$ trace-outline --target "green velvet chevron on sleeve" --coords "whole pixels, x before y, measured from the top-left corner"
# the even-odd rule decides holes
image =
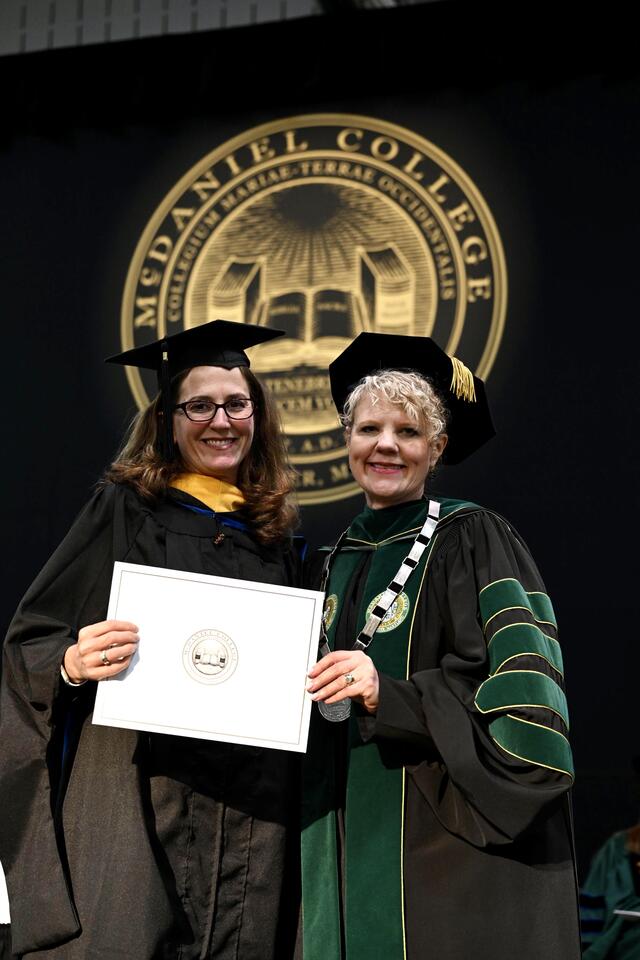
[[[563,661],[557,638],[557,625],[550,598],[543,591],[527,591],[516,578],[504,578],[490,583],[479,592],[479,609],[488,649],[490,674],[478,689],[475,699],[476,709],[490,717],[489,731],[496,743],[508,753],[527,762],[560,771],[573,778],[573,763],[567,735],[569,724],[567,705],[563,687]]]

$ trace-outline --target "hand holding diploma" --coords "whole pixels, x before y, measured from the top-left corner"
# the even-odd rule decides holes
[[[92,722],[103,725],[303,752],[306,747],[311,702],[304,681],[317,652],[323,603],[323,593],[291,587],[115,562],[108,620],[84,629],[78,643],[82,669],[89,679],[115,678],[113,683],[99,684]],[[136,623],[146,639],[139,646]]]
[[[65,670],[71,682],[77,684],[89,680],[100,681],[117,675],[127,668],[133,655],[136,651],[139,638],[137,625],[127,621],[115,620],[106,620],[82,628],[79,632],[78,641],[66,650],[63,662]]]
[[[378,673],[370,657],[358,650],[338,650],[330,653],[317,662],[308,675],[312,682],[306,687],[313,700],[332,704],[350,698],[359,703],[371,714],[377,711],[379,699],[379,680]]]

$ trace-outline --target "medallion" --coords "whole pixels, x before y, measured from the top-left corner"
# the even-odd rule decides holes
[[[341,722],[345,720],[349,717],[351,710],[351,701],[348,697],[347,699],[331,704],[319,702],[317,704],[320,714],[327,720],[331,722]]]

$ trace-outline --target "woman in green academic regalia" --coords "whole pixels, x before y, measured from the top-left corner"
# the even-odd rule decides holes
[[[321,657],[310,674],[309,689],[316,703],[306,761],[303,812],[303,960],[468,960],[576,960],[580,953],[568,798],[572,769],[562,663],[553,608],[529,552],[517,533],[502,517],[473,503],[430,496],[427,483],[438,462],[458,463],[494,435],[483,383],[428,339],[364,333],[329,367],[333,396],[344,425],[352,474],[364,492],[366,505],[329,554],[322,577],[327,596]]]
[[[640,954],[640,822],[636,822],[633,826],[615,833],[606,840],[593,857],[588,873],[581,889],[580,905],[583,949],[584,960],[635,960]],[[640,778],[640,756],[635,756],[632,761],[636,776]]]

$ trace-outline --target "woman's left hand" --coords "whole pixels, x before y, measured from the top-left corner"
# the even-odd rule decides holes
[[[317,662],[309,674],[311,682],[306,688],[314,700],[333,704],[349,697],[359,703],[370,713],[376,713],[379,701],[379,677],[372,660],[362,651],[337,650],[330,653]]]

